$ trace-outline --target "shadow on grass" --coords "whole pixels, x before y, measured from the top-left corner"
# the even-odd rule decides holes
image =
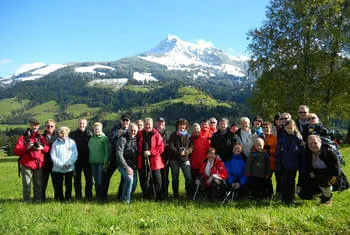
[[[0,157],[0,163],[5,162],[3,163],[8,162],[17,162],[18,158],[19,157]]]

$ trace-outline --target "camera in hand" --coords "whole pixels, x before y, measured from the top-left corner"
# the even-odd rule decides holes
[[[35,149],[40,148],[40,143],[38,142],[34,142],[33,144],[33,148],[37,148]]]
[[[185,147],[179,147],[179,152],[182,153],[180,152],[185,152]]]

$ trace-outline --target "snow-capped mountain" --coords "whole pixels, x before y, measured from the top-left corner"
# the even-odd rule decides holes
[[[38,79],[64,68],[68,68],[62,72],[69,73],[81,73],[86,74],[91,79],[98,80],[103,85],[110,84],[104,79],[123,79],[114,81],[119,85],[126,83],[124,79],[133,79],[137,81],[145,81],[149,82],[170,79],[174,76],[175,70],[177,79],[189,79],[193,80],[200,79],[230,79],[240,83],[246,81],[254,81],[254,77],[250,77],[248,73],[248,57],[237,57],[232,56],[214,47],[210,43],[200,40],[195,43],[187,42],[175,36],[168,36],[158,44],[158,46],[146,52],[133,57],[122,58],[121,60],[106,62],[91,62],[77,63],[55,64],[48,65],[41,62],[23,65],[11,76],[0,78],[0,85],[7,86],[19,82]]]
[[[152,49],[148,52],[141,54],[139,58],[164,65],[170,70],[179,70],[194,71],[200,69],[202,74],[206,72],[210,76],[214,76],[218,72],[222,72],[237,77],[248,77],[247,71],[248,67],[247,64],[249,59],[245,57],[237,57],[231,56],[223,52],[222,50],[212,47],[212,45],[202,40],[197,41],[197,44],[184,41],[176,36],[169,36],[161,41],[156,48]]]
[[[0,79],[0,84],[4,85],[8,85],[14,82],[17,82],[35,80],[41,78],[57,70],[65,67],[69,65],[67,64],[55,64],[47,65],[44,63],[40,62],[36,62],[36,63],[22,65],[12,76],[5,77]]]

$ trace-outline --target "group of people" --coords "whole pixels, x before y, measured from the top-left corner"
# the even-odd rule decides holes
[[[314,195],[321,193],[321,203],[329,203],[334,189],[347,188],[348,184],[345,176],[342,172],[337,154],[322,142],[322,138],[328,138],[328,131],[321,124],[316,114],[309,112],[309,106],[301,105],[298,110],[298,119],[294,122],[290,113],[276,114],[273,124],[258,116],[254,117],[251,128],[249,117],[241,117],[239,126],[233,124],[229,127],[229,119],[221,118],[218,123],[216,118],[205,119],[193,124],[189,133],[189,122],[181,117],[176,123],[176,130],[171,133],[166,129],[165,118],[159,117],[154,124],[152,117],[132,122],[130,116],[122,114],[119,124],[114,127],[108,138],[103,132],[103,125],[99,122],[94,123],[92,127],[93,134],[88,131],[86,119],[80,119],[78,128],[70,133],[69,127],[60,127],[56,132],[54,120],[47,120],[43,134],[39,133],[40,124],[39,120],[31,119],[29,128],[19,138],[15,148],[15,154],[19,156],[20,173],[22,174],[23,196],[24,201],[30,201],[31,182],[34,186],[34,201],[44,201],[50,173],[54,188],[54,198],[61,201],[72,199],[72,184],[74,178],[75,199],[82,199],[82,188],[81,177],[83,171],[85,179],[85,199],[92,200],[92,188],[95,184],[96,201],[106,201],[111,178],[116,170],[120,171],[121,178],[117,196],[123,203],[130,203],[139,180],[143,197],[147,199],[163,200],[169,197],[169,171],[172,175],[171,180],[173,198],[179,198],[179,171],[182,170],[185,180],[186,198],[196,200],[202,199],[221,200],[230,192],[234,191],[236,199],[253,198],[257,200],[275,197],[281,199],[284,204],[294,204],[296,192],[303,199],[312,199]],[[276,188],[274,191],[271,178],[274,173],[276,181]],[[298,173],[298,181],[296,185],[296,174]],[[65,191],[63,194],[63,181],[65,186]]]

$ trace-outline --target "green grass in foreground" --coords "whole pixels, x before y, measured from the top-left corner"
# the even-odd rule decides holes
[[[21,180],[17,176],[16,158],[0,158],[0,234],[110,234],[114,233],[121,234],[172,234],[179,233],[186,234],[190,233],[203,234],[240,234],[244,233],[248,234],[255,233],[260,234],[319,233],[324,234],[335,233],[346,234],[350,233],[350,190],[340,193],[334,193],[332,206],[320,206],[318,199],[307,201],[297,200],[297,205],[292,207],[283,206],[279,201],[243,201],[235,202],[222,206],[218,203],[196,202],[181,200],[171,200],[162,202],[144,201],[140,198],[140,188],[138,187],[132,205],[125,205],[115,200],[120,174],[116,173],[112,178],[109,202],[105,204],[98,204],[94,202],[84,202],[60,203],[52,200],[53,193],[52,186],[49,184],[48,195],[51,199],[41,204],[29,204],[21,202]],[[350,163],[350,146],[342,150],[346,160]],[[349,177],[350,168],[347,164],[343,169]],[[183,179],[181,175],[181,190],[184,194]]]

